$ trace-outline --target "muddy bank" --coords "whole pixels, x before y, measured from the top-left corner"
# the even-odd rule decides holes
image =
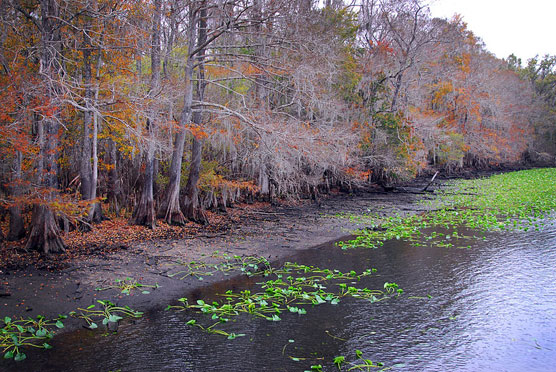
[[[178,298],[224,278],[222,273],[200,279],[190,276],[181,280],[179,275],[171,276],[184,268],[178,262],[203,261],[216,263],[219,258],[209,257],[216,251],[222,254],[246,256],[251,255],[263,256],[273,261],[289,256],[296,252],[348,235],[353,230],[365,227],[361,220],[345,218],[345,214],[359,215],[369,213],[417,213],[425,210],[416,201],[433,198],[432,194],[420,192],[429,179],[424,179],[390,193],[372,192],[333,195],[316,203],[310,202],[292,206],[267,207],[242,211],[241,218],[229,226],[229,231],[200,233],[195,236],[186,238],[133,243],[106,255],[79,258],[72,261],[61,270],[41,270],[34,268],[15,270],[2,269],[0,279],[0,315],[15,318],[42,315],[50,318],[96,303],[97,299],[108,299],[119,305],[128,305],[134,309],[142,311],[165,307]],[[120,289],[95,290],[113,285],[115,280],[131,277],[141,284],[160,286],[155,289],[147,288],[150,294],[142,294],[140,289],[132,290],[130,295],[122,294]],[[82,325],[76,320],[68,320],[69,328]],[[440,187],[438,182],[433,187]]]

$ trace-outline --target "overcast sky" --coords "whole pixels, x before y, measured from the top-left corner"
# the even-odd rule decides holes
[[[556,55],[556,0],[430,0],[432,16],[450,18],[456,13],[461,14],[470,29],[485,42],[487,49],[500,58],[506,58],[509,54],[513,53],[522,59],[523,63],[538,54],[542,56],[546,54]]]

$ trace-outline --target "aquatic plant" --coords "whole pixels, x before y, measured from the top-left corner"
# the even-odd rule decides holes
[[[349,297],[367,300],[373,302],[380,301],[403,292],[396,283],[385,283],[383,290],[354,287],[352,283],[375,272],[375,269],[368,269],[361,273],[353,271],[344,273],[338,270],[322,269],[317,267],[287,262],[280,268],[274,268],[270,267],[260,272],[260,276],[272,278],[258,283],[259,291],[244,290],[239,292],[229,290],[222,294],[225,300],[208,302],[200,299],[190,304],[187,298],[179,298],[180,305],[169,305],[166,310],[194,310],[210,316],[215,323],[209,326],[203,326],[193,319],[187,322],[188,325],[196,326],[210,333],[225,335],[230,339],[230,334],[217,328],[218,324],[229,322],[231,317],[243,314],[248,314],[266,319],[270,321],[281,321],[280,317],[284,312],[302,315],[307,314],[307,306],[317,306],[323,304],[337,305],[342,298]]]
[[[153,285],[141,284],[136,280],[130,277],[126,277],[125,279],[115,279],[114,284],[106,287],[98,287],[94,289],[97,291],[102,291],[110,289],[120,289],[122,294],[130,295],[133,289],[151,288],[156,289],[160,287],[157,282]],[[142,294],[148,294],[151,292],[147,290],[142,290]]]
[[[447,185],[446,189],[440,192],[437,199],[429,203],[429,212],[423,214],[404,216],[398,215],[382,217],[369,227],[355,232],[358,236],[353,240],[337,243],[344,249],[351,247],[366,247],[375,248],[384,244],[386,240],[401,239],[412,241],[418,245],[418,240],[423,239],[438,246],[453,246],[455,241],[461,241],[469,237],[461,233],[462,228],[478,231],[490,231],[513,230],[523,231],[543,229],[544,219],[556,209],[556,169],[538,169],[507,173],[474,180],[458,180]],[[435,230],[427,233],[425,229]]]
[[[110,323],[117,324],[122,318],[129,317],[137,318],[141,317],[143,313],[132,309],[128,306],[118,306],[108,300],[97,300],[97,304],[101,305],[97,309],[96,304],[93,304],[84,309],[82,308],[78,308],[79,313],[76,311],[71,311],[69,315],[83,319],[87,322],[89,330],[98,328],[97,322],[100,322],[107,327]]]
[[[338,356],[334,358],[333,363],[337,367],[339,371],[351,371],[355,370],[364,371],[369,371],[373,368],[379,368],[384,367],[384,364],[380,362],[376,362],[376,363],[369,359],[363,358],[363,352],[359,350],[355,350],[356,360],[352,362],[346,361],[346,358],[343,356]],[[387,367],[380,370],[381,371],[391,368]]]
[[[220,255],[217,251],[210,256],[218,259],[222,262],[216,263],[209,263],[202,261],[191,261],[187,262],[177,261],[174,265],[186,267],[185,269],[169,274],[168,277],[176,277],[182,280],[188,277],[193,276],[200,280],[204,280],[204,277],[214,275],[218,272],[228,275],[232,272],[240,272],[250,276],[259,275],[263,274],[271,268],[270,262],[266,258],[258,256],[241,256],[237,255],[231,256],[225,253]]]
[[[26,359],[26,355],[21,349],[29,347],[49,349],[53,347],[46,342],[53,337],[55,329],[59,329],[64,327],[63,320],[68,317],[64,315],[59,315],[58,319],[48,320],[43,316],[39,315],[34,320],[33,318],[13,320],[8,316],[3,319],[4,326],[0,330],[0,347],[2,351],[4,359],[13,359],[18,362]]]

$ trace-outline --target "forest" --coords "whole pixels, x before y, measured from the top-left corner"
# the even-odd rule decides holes
[[[0,212],[7,228],[0,230],[0,240],[25,241],[25,250],[52,253],[65,251],[63,232],[75,229],[86,231],[107,216],[124,216],[130,224],[156,229],[158,220],[171,225],[184,225],[187,221],[208,224],[207,210],[221,211],[240,201],[317,198],[333,189],[347,191],[372,185],[385,188],[435,169],[448,173],[522,164],[553,165],[556,148],[556,56],[541,56],[524,62],[512,55],[503,60],[495,57],[457,14],[451,19],[433,18],[426,3],[420,0],[361,0],[357,2],[300,0],[1,0],[0,9]]]

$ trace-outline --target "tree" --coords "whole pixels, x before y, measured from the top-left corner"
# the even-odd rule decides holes
[[[40,0],[40,23],[36,24],[40,27],[41,38],[40,43],[40,73],[42,80],[46,104],[37,121],[37,139],[39,148],[37,172],[39,185],[43,188],[44,194],[43,202],[34,206],[30,232],[26,245],[27,250],[39,250],[45,253],[53,253],[65,251],[65,246],[62,240],[53,210],[51,208],[57,197],[57,169],[56,156],[58,148],[60,108],[57,104],[57,98],[58,88],[57,83],[61,65],[58,59],[60,55],[61,35],[59,20],[59,6],[55,0]]]
[[[147,122],[147,151],[145,155],[145,168],[143,182],[143,187],[140,199],[136,207],[132,217],[132,224],[144,225],[150,228],[155,228],[155,214],[153,190],[155,153],[155,146],[158,117],[156,99],[160,92],[161,56],[161,42],[160,38],[162,30],[162,4],[161,0],[154,0],[154,11],[152,24],[151,43],[151,75],[150,86],[148,94],[149,100],[149,104]]]

